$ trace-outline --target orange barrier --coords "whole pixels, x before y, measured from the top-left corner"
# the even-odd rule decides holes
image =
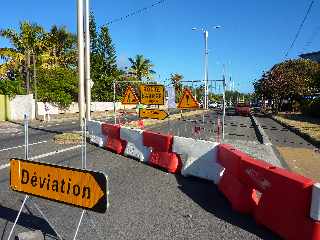
[[[180,173],[182,165],[179,155],[173,152],[172,151],[173,135],[166,135],[149,131],[143,131],[143,145],[152,148],[152,151],[149,158],[148,164],[166,169],[168,172],[175,173]]]
[[[126,141],[121,139],[120,136],[120,130],[121,126],[107,123],[103,123],[102,126],[102,134],[106,136],[106,140],[105,147],[109,150],[114,152],[118,154],[123,154],[125,150],[127,142]]]
[[[233,208],[241,212],[252,213],[257,222],[267,227],[282,237],[286,239],[300,240],[304,239],[313,240],[320,239],[320,222],[314,220],[309,217],[312,194],[313,181],[304,177],[253,158],[229,145],[220,144],[218,152],[218,163],[225,167],[225,171],[223,176],[219,183],[219,188],[225,195],[231,203]],[[256,191],[260,193],[258,198]]]

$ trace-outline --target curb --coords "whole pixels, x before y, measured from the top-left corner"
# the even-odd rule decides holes
[[[254,116],[255,115],[250,114],[250,118],[254,127],[257,137],[259,142],[265,145],[272,145],[272,144],[264,130],[261,126],[259,122]]]
[[[264,115],[275,121],[282,126],[286,128],[292,132],[299,136],[316,147],[316,148],[320,148],[320,141],[313,138],[307,134],[302,132],[297,128],[290,126],[277,119],[272,115]]]
[[[275,156],[279,161],[283,168],[290,170],[290,168],[289,166],[275,146],[272,144],[268,136],[265,132],[263,128],[261,126],[258,120],[251,114],[250,113],[250,117],[253,125],[259,142],[262,144],[270,146]]]

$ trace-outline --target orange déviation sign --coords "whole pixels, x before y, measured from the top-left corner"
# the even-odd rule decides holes
[[[130,86],[128,86],[126,90],[123,98],[121,103],[124,104],[130,104],[134,105],[139,103],[139,100],[134,91],[132,87]]]
[[[106,211],[108,203],[107,200],[107,178],[104,173],[72,168],[44,163],[18,159],[10,159],[10,186],[12,190],[29,194],[39,197],[51,200],[102,213]]]
[[[189,108],[199,108],[199,104],[195,98],[193,96],[190,90],[188,89],[184,89],[183,95],[180,100],[178,106],[178,108],[188,109]]]

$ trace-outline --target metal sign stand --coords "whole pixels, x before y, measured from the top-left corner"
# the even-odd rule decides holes
[[[24,122],[25,146],[25,160],[28,160],[29,158],[29,145],[28,130],[29,124],[28,119],[28,115],[26,114],[24,114]],[[17,216],[12,227],[8,237],[7,239],[10,240],[16,225],[19,219],[23,209],[26,204],[27,200],[32,198],[28,195],[25,195],[25,197],[22,204],[20,208]],[[60,239],[62,240],[62,238],[59,233],[55,230],[53,226],[48,220],[44,213],[41,210],[37,204],[33,202],[34,205],[41,215],[47,222],[59,238]]]
[[[81,155],[82,169],[86,169],[86,162],[87,158],[86,149],[86,135],[87,125],[86,120],[84,117],[83,122],[84,123],[81,128],[82,135],[81,142]],[[77,236],[83,217],[86,212],[86,210],[82,210],[82,211],[77,227],[73,240],[75,240]]]

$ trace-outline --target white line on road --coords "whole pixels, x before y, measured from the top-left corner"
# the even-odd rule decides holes
[[[81,147],[81,145],[75,145],[77,146],[70,147],[65,149],[59,150],[52,152],[46,153],[41,155],[35,156],[31,158],[30,159],[30,160],[34,160],[47,157],[50,156],[61,153],[72,150],[76,149]]]
[[[43,154],[36,156],[30,158],[29,160],[35,160],[43,158],[57,154],[72,150],[76,149],[81,147],[81,145],[78,145],[64,149],[56,151]],[[11,165],[8,163],[6,164],[0,165],[0,170],[4,169],[9,167]]]
[[[13,147],[2,149],[0,149],[0,153],[1,152],[10,150],[24,147],[26,145],[20,145],[18,146]],[[42,141],[38,142],[29,144],[29,146],[34,145],[45,143],[49,142],[47,141]]]

